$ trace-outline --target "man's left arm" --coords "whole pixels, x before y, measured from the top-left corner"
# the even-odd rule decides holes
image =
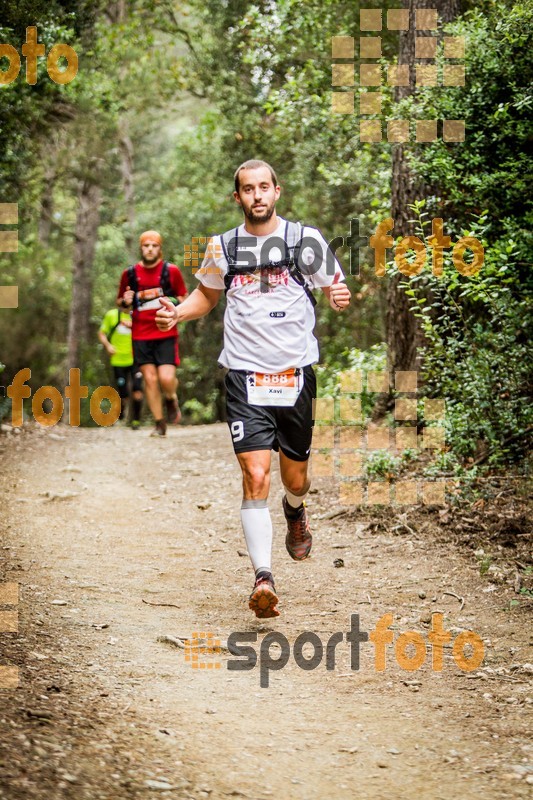
[[[305,226],[303,242],[309,237],[309,243],[313,247],[302,249],[302,256],[304,263],[309,259],[309,270],[308,275],[314,288],[320,288],[326,296],[332,309],[337,312],[344,310],[350,303],[351,293],[344,281],[344,274],[334,252],[318,229]],[[314,269],[315,262],[319,268]],[[316,262],[318,254],[320,261]]]

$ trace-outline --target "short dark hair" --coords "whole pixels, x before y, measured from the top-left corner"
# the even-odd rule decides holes
[[[234,176],[235,190],[238,194],[240,186],[239,176],[241,171],[245,169],[257,169],[265,167],[269,169],[274,186],[278,185],[277,175],[271,165],[264,161],[252,159],[244,162],[236,169]]]

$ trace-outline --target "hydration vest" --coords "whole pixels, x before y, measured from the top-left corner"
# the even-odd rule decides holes
[[[294,222],[286,221],[283,240],[285,251],[285,257],[280,261],[276,262],[270,261],[263,264],[254,264],[238,265],[239,233],[239,228],[228,231],[220,236],[223,253],[228,263],[228,270],[224,277],[226,295],[231,286],[233,279],[236,275],[250,274],[261,271],[261,287],[266,286],[268,292],[268,272],[281,272],[288,269],[290,275],[301,287],[314,307],[317,302],[298,264],[301,247],[302,233],[302,226],[300,222]],[[246,252],[247,248],[245,244],[240,246],[241,252]]]
[[[111,343],[111,339],[118,327],[121,323],[121,316],[123,312],[121,308],[117,308],[117,320],[116,322],[111,329],[108,335],[107,336],[109,342]]]
[[[163,295],[172,299],[174,296],[172,287],[170,281],[169,266],[169,262],[165,261],[163,263],[160,278],[160,287],[163,291]],[[136,272],[135,265],[131,265],[128,269],[128,284],[130,288],[134,293],[133,304],[133,308],[136,309],[140,306],[137,298],[138,286],[138,282]]]

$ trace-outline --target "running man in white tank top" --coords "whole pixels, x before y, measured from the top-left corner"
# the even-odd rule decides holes
[[[279,616],[278,601],[271,568],[272,524],[267,503],[270,485],[271,450],[279,451],[280,470],[285,492],[282,502],[287,525],[286,546],[290,556],[298,561],[309,557],[312,543],[305,503],[309,487],[308,466],[313,424],[313,400],[316,396],[316,381],[312,365],[318,361],[318,344],[313,333],[315,321],[313,289],[320,288],[335,311],[341,311],[349,305],[350,295],[341,268],[318,229],[285,220],[276,214],[275,207],[281,191],[274,170],[267,162],[252,160],[243,163],[236,171],[234,198],[243,210],[245,222],[240,226],[210,240],[201,268],[195,275],[201,284],[177,307],[163,298],[155,321],[161,330],[168,330],[178,323],[203,317],[212,310],[224,291],[227,299],[224,321],[224,345],[218,362],[228,370],[225,380],[227,392],[227,417],[234,448],[243,474],[243,497],[241,517],[245,540],[255,573],[255,583],[248,605],[260,619]]]

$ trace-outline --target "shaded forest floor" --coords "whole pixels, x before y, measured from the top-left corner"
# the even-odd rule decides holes
[[[271,505],[275,529],[274,569],[282,614],[278,620],[260,622],[246,607],[253,577],[239,529],[240,477],[225,425],[173,429],[166,439],[150,439],[148,430],[39,428],[0,438],[2,473],[0,477],[0,581],[20,584],[19,633],[1,633],[1,663],[20,666],[20,686],[0,691],[0,797],[12,800],[143,798],[395,798],[526,798],[533,784],[533,746],[530,739],[532,662],[531,599],[522,589],[532,541],[522,503],[506,491],[480,509],[343,510],[330,480],[317,478],[309,505],[315,541],[312,559],[294,564],[285,551],[279,472],[274,469]],[[471,673],[460,671],[447,645],[442,672],[432,671],[430,655],[418,671],[401,670],[388,644],[386,671],[374,670],[374,644],[362,642],[360,670],[352,670],[347,641],[337,647],[336,669],[301,670],[291,657],[285,669],[270,673],[270,687],[261,689],[259,665],[250,671],[228,671],[228,652],[215,659],[222,668],[193,669],[181,650],[158,637],[189,638],[194,631],[210,632],[225,641],[232,631],[258,632],[257,653],[266,631],[280,631],[292,645],[302,631],[316,631],[324,644],[335,631],[349,631],[351,614],[359,613],[362,631],[371,631],[383,613],[392,612],[394,634],[416,630],[427,640],[432,613],[440,611],[453,638],[465,629],[477,632],[485,643],[485,662]]]

